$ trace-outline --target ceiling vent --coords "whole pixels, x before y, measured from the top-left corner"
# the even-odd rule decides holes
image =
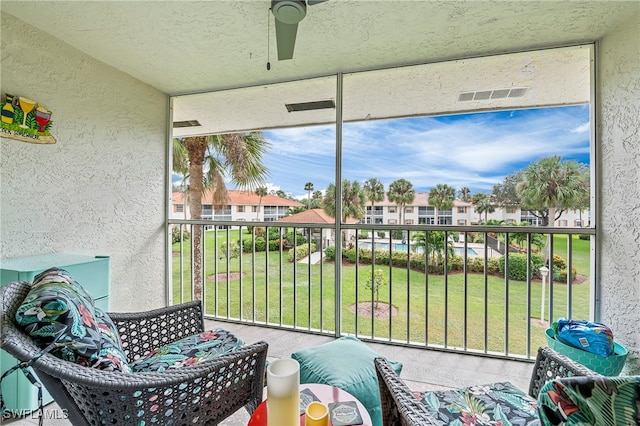
[[[305,111],[321,109],[326,109],[335,108],[335,102],[332,100],[325,100],[323,101],[318,101],[301,103],[289,104],[285,104],[286,108],[287,108],[288,112],[299,111]]]
[[[185,121],[181,121],[173,122],[173,128],[180,128],[197,127],[202,125],[196,120],[187,120]]]
[[[503,89],[499,89],[478,91],[466,92],[459,93],[458,98],[458,102],[471,101],[479,101],[492,99],[496,99],[515,98],[524,96],[529,88],[505,88]]]

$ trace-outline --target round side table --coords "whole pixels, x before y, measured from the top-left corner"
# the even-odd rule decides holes
[[[349,393],[336,387],[322,384],[300,384],[300,392],[304,389],[309,389],[324,403],[355,401],[363,421],[362,426],[372,426],[372,421],[365,407],[353,396]],[[267,426],[267,402],[265,399],[256,409],[249,420],[248,426]],[[300,426],[305,426],[305,417],[303,413],[300,417]],[[331,420],[328,424],[331,426]]]

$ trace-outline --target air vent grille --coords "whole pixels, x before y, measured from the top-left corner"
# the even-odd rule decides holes
[[[288,112],[301,111],[307,111],[311,110],[324,109],[335,108],[335,102],[332,100],[324,100],[322,101],[307,102],[301,103],[289,104],[285,104],[286,108],[287,108]]]
[[[502,89],[487,90],[466,92],[459,93],[458,98],[458,102],[471,101],[479,101],[493,99],[516,98],[524,96],[529,88],[506,88]]]
[[[197,127],[202,125],[196,120],[187,120],[185,121],[181,121],[173,122],[173,128],[178,128]]]

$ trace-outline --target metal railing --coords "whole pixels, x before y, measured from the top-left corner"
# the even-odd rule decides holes
[[[594,311],[594,229],[503,226],[376,225],[366,224],[347,225],[299,224],[252,222],[171,220],[173,240],[171,255],[171,303],[192,300],[194,292],[201,294],[207,315],[217,320],[246,323],[335,336],[354,335],[364,340],[510,358],[530,358],[538,346],[545,344],[545,330],[558,317],[589,319]],[[196,248],[194,232],[202,235],[202,250]],[[509,248],[504,255],[491,247],[497,241],[500,246]],[[539,269],[547,265],[550,272],[544,277]],[[336,262],[335,252],[342,253],[342,262]],[[191,271],[200,271],[196,280]],[[342,248],[336,251],[336,239]]]

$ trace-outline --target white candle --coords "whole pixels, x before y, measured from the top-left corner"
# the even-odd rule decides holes
[[[299,363],[293,359],[279,359],[270,363],[267,369],[267,426],[299,426],[300,422],[299,401]]]

